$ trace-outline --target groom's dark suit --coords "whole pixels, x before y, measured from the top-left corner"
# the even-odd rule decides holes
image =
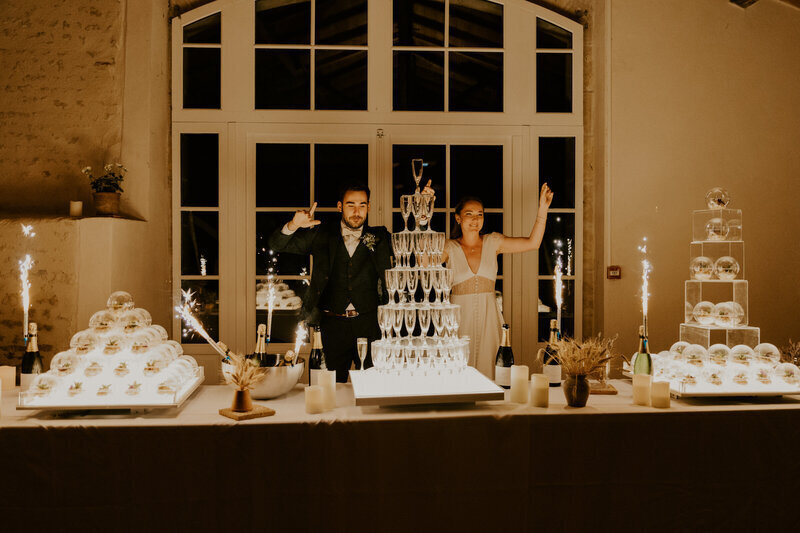
[[[351,257],[348,252],[342,236],[340,222],[326,223],[307,229],[299,229],[291,235],[284,235],[279,228],[270,237],[269,246],[277,252],[300,254],[311,254],[313,258],[313,269],[310,284],[303,298],[303,315],[306,320],[320,323],[327,368],[337,371],[337,381],[346,382],[351,362],[359,364],[356,348],[356,338],[365,337],[371,341],[381,335],[377,324],[377,306],[388,302],[388,294],[385,288],[384,273],[391,265],[392,252],[390,235],[384,227],[364,226],[359,243]],[[351,303],[358,316],[347,317],[347,308]]]

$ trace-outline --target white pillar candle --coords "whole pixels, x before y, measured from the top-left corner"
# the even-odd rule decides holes
[[[335,379],[336,375],[336,371],[329,371],[325,370],[320,372],[318,376],[318,384],[322,389],[325,408],[327,410],[336,408],[336,400],[335,396],[336,392],[336,383]]]
[[[82,201],[70,201],[70,205],[69,209],[70,217],[78,218],[82,216]]]
[[[516,403],[528,403],[529,381],[529,367],[526,365],[512,365],[511,370],[511,378],[510,401]]]
[[[39,374],[20,374],[20,391],[27,391],[30,387],[30,386],[33,381]]]
[[[530,390],[530,405],[534,407],[549,407],[549,378],[545,375],[540,373],[531,375]]]
[[[323,391],[321,387],[317,385],[313,386],[307,386],[305,389],[305,408],[307,413],[314,414],[322,413],[325,409]]]
[[[0,366],[0,382],[2,382],[2,388],[7,391],[14,389],[16,385],[16,367],[10,366]]]
[[[633,403],[639,405],[650,406],[651,386],[651,376],[642,374],[633,374]]]
[[[666,381],[661,381],[659,382],[653,382],[651,390],[651,403],[653,407],[662,408],[670,408],[670,383]]]

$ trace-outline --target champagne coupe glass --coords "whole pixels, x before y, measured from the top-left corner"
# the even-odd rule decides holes
[[[453,269],[446,268],[441,271],[441,287],[444,294],[444,303],[449,304],[450,302],[450,294],[454,277],[454,273]]]
[[[407,369],[410,376],[416,373],[416,368],[418,367],[419,359],[419,347],[415,346],[408,346],[406,353],[405,351],[406,357]]]
[[[376,371],[380,372],[381,368],[381,347],[384,340],[376,340],[371,342],[371,349],[373,365]]]
[[[418,320],[420,325],[421,331],[421,335],[423,338],[427,335],[431,322],[431,307],[426,304],[422,304],[417,308],[418,316]]]
[[[402,235],[406,235],[401,232],[399,233],[393,233],[391,236],[392,247],[395,261],[398,266],[401,266],[401,261],[403,256],[402,239]]]
[[[403,370],[404,364],[404,346],[399,343],[394,346],[392,351],[393,357],[393,361],[394,367],[398,375],[401,375]]]
[[[420,347],[419,364],[420,368],[426,375],[430,373],[431,359],[431,347],[427,343],[423,342]]]
[[[435,197],[429,194],[425,194],[421,196],[423,197],[422,204],[423,218],[427,227],[427,232],[433,232],[430,224],[434,211],[434,205]]]
[[[425,267],[420,270],[420,282],[425,295],[423,302],[429,302],[430,294],[432,287],[432,269],[429,267]]]
[[[361,365],[360,366],[360,370],[365,370],[365,360],[367,355],[368,347],[368,339],[361,337],[357,339],[357,350]]]
[[[417,234],[417,251],[418,249],[417,264],[419,266],[428,266],[429,262],[428,257],[430,249],[430,234],[426,232]]]
[[[407,305],[404,309],[404,318],[407,334],[410,338],[413,335],[415,324],[416,326],[417,310],[414,305]]]
[[[422,178],[424,167],[424,163],[423,159],[419,158],[411,159],[412,170],[412,174],[414,178],[416,186],[416,192],[419,193],[419,185]]]
[[[405,233],[404,243],[405,261],[405,267],[410,267],[410,259],[413,252],[413,247],[414,237],[415,233]]]
[[[386,337],[385,332],[385,328],[384,319],[386,312],[385,306],[379,305],[377,308],[377,315],[378,323],[381,333],[381,338],[383,341]]]
[[[442,307],[431,307],[431,319],[434,326],[434,335],[437,337],[441,337],[442,332],[443,328],[442,319]]]
[[[404,221],[404,228],[403,232],[407,233],[409,232],[408,225],[408,219],[412,209],[412,195],[402,195],[400,198],[400,203],[401,215]]]
[[[441,303],[442,289],[441,281],[442,281],[442,268],[435,268],[431,271],[432,279],[432,284],[434,289],[435,295],[435,303],[437,304]]]
[[[390,300],[392,304],[396,301],[394,297],[398,290],[398,270],[393,268],[393,269],[386,270],[385,274],[386,278],[387,288],[390,294]]]
[[[396,271],[397,273],[398,284],[397,285],[398,291],[400,295],[400,303],[406,302],[405,292],[406,290],[407,278],[409,274],[409,269],[406,267],[402,267]]]
[[[409,270],[406,281],[409,294],[410,301],[415,301],[415,295],[418,285],[420,270],[419,268],[414,268]]]
[[[395,337],[399,338],[401,329],[402,329],[404,317],[403,307],[401,305],[397,305],[393,310],[393,328],[395,333]]]
[[[420,230],[425,225],[423,210],[423,195],[417,192],[412,196],[412,212],[415,219],[416,229]]]

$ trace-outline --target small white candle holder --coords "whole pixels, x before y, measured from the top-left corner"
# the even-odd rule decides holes
[[[523,404],[528,402],[529,384],[529,367],[526,365],[512,365],[511,370],[511,378],[510,401],[514,403],[521,403]]]
[[[669,408],[671,400],[670,393],[670,383],[667,381],[652,382],[651,393],[651,403],[652,407],[661,408]]]
[[[69,201],[69,213],[70,217],[75,218],[80,218],[83,213],[83,205],[82,201]]]
[[[549,405],[549,393],[550,389],[549,382],[549,378],[545,375],[540,373],[531,375],[529,405],[535,407],[542,407],[547,408]]]
[[[305,387],[305,405],[306,413],[311,414],[317,414],[321,413],[325,410],[323,388],[317,385],[312,386]]]
[[[651,388],[652,378],[650,375],[640,374],[634,374],[632,378],[633,382],[633,404],[638,405],[649,406],[651,399]]]

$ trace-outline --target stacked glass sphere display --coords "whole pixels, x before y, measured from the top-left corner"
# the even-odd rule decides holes
[[[453,270],[441,266],[446,237],[444,233],[435,231],[430,227],[435,199],[434,195],[421,193],[417,190],[414,194],[401,196],[401,212],[405,226],[403,231],[391,234],[395,266],[385,272],[386,285],[390,295],[390,303],[378,307],[378,321],[383,338],[372,343],[372,359],[376,370],[382,374],[421,377],[456,375],[466,368],[469,356],[469,338],[459,338],[460,306],[450,303],[450,294],[453,283]],[[407,229],[411,216],[414,229]]]
[[[96,312],[89,321],[89,328],[76,333],[70,341],[70,348],[55,355],[51,362],[49,371],[37,377],[26,392],[25,404],[78,404],[86,406],[123,404],[127,405],[169,403],[184,386],[202,376],[202,372],[194,358],[184,354],[180,343],[168,339],[168,332],[161,326],[153,324],[150,313],[144,309],[135,307],[132,295],[119,290],[109,297],[106,309]]]

